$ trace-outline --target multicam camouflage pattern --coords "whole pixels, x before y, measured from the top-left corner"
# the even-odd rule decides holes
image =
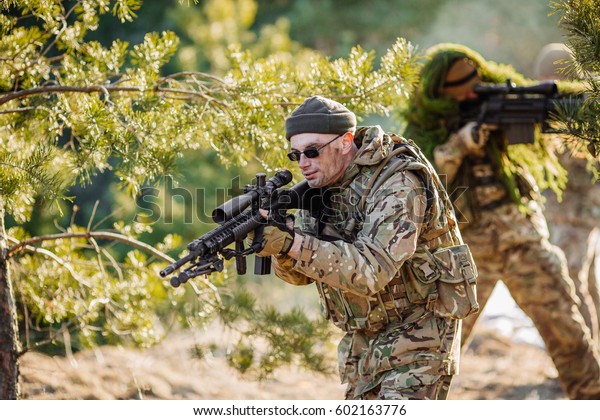
[[[588,167],[589,161],[581,155],[569,150],[560,152],[559,159],[561,164],[568,172],[568,181],[560,202],[558,202],[556,195],[548,192],[545,196],[544,212],[550,228],[550,241],[564,251],[568,262],[569,273],[575,284],[576,292],[581,302],[580,310],[596,342],[600,343],[600,296],[596,274],[597,265],[600,261],[600,183],[597,183]]]
[[[465,243],[461,245],[440,249],[432,254],[440,269],[440,275],[437,286],[438,288],[438,297],[435,302],[433,309],[435,314],[440,317],[450,317],[462,319],[471,314],[478,312],[479,306],[476,296],[476,286],[477,270],[469,248]]]
[[[346,335],[341,341],[338,348],[340,373],[343,383],[348,383],[345,399],[445,399],[451,382],[452,375],[458,373],[458,361],[454,356],[460,354],[458,350],[460,321],[436,317],[430,312],[422,313],[416,322],[406,322],[402,325],[391,324],[379,332],[357,331]]]
[[[600,399],[600,359],[597,346],[578,308],[579,300],[575,293],[575,286],[568,273],[566,260],[563,252],[548,241],[549,235],[546,221],[537,201],[524,201],[525,211],[516,204],[499,201],[496,206],[485,207],[472,201],[469,211],[458,206],[457,212],[470,215],[471,219],[461,226],[461,232],[465,241],[470,247],[479,271],[477,294],[479,304],[483,308],[499,278],[505,283],[516,302],[531,319],[540,333],[558,371],[560,381],[568,396],[573,399]],[[477,318],[477,313],[463,320],[462,346],[466,348]],[[445,174],[443,147],[435,151],[439,174]],[[455,169],[455,155],[449,157],[451,171]]]
[[[378,127],[360,128],[355,136],[363,145],[342,179],[327,189],[333,193],[324,228],[320,231],[318,221],[305,211],[297,215],[296,223],[305,236],[298,262],[288,257],[277,258],[274,265],[276,275],[290,283],[300,285],[315,282],[319,291],[324,315],[348,333],[339,346],[340,374],[343,382],[349,384],[347,398],[365,398],[369,396],[401,398],[434,398],[446,395],[442,391],[448,387],[452,375],[456,373],[459,348],[455,332],[458,320],[436,317],[432,311],[437,291],[435,281],[426,285],[430,293],[420,291],[425,298],[416,299],[412,283],[404,281],[402,273],[411,269],[409,264],[416,252],[420,255],[431,254],[439,249],[463,244],[445,191],[437,189],[430,165],[418,156],[405,152],[392,162],[394,167],[377,187],[368,192],[369,183],[381,163],[392,150],[394,141]],[[420,264],[423,271],[440,273],[439,262],[429,257]],[[358,207],[362,196],[366,197],[364,212]],[[448,261],[448,276],[454,268]],[[475,267],[465,277],[473,278]]]

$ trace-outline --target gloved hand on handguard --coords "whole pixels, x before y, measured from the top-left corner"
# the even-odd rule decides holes
[[[262,257],[273,256],[283,256],[290,250],[293,244],[295,235],[294,228],[294,219],[292,215],[285,215],[281,222],[276,221],[275,219],[269,218],[268,212],[263,213],[261,209],[261,213],[270,223],[263,228],[262,249],[255,254]],[[254,242],[254,232],[250,232],[247,236],[247,242],[249,246]],[[284,219],[286,223],[282,223]]]

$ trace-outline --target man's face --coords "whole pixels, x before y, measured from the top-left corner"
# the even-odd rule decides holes
[[[308,183],[310,187],[322,187],[330,185],[340,178],[345,171],[348,165],[344,150],[344,138],[351,133],[347,133],[335,139],[336,134],[301,133],[291,137],[290,141],[291,145],[291,151],[304,152],[309,149],[319,149],[318,156],[313,158],[308,158],[302,153],[298,162],[299,167]],[[330,144],[326,144],[334,139]]]
[[[468,100],[474,100],[478,98],[478,94],[473,91],[473,86],[481,81],[477,78],[475,83],[469,86],[464,89],[459,91],[455,91],[447,93],[447,97],[448,96],[459,102],[462,102]]]
[[[477,93],[473,90],[474,86],[482,82],[478,75],[472,78],[472,79],[460,86],[450,88],[442,90],[442,94],[455,100],[459,102],[462,102],[470,100],[476,100],[478,97]]]
[[[459,102],[477,99],[477,95],[472,88],[477,84],[481,82],[475,63],[466,58],[462,58],[455,61],[449,68],[445,76],[442,89],[440,90],[441,95],[451,98]]]

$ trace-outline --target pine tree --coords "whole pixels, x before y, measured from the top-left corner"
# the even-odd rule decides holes
[[[600,25],[600,2],[593,0],[569,0],[561,2],[552,2],[551,6],[560,17],[559,26],[567,31],[566,43],[573,53],[576,71],[579,77],[586,82],[588,88],[586,92],[587,97],[584,107],[580,109],[566,110],[562,115],[562,127],[563,131],[579,139],[588,149],[592,156],[598,157],[600,153]]]
[[[147,184],[164,175],[174,175],[176,164],[185,153],[204,148],[216,149],[223,165],[244,165],[257,158],[267,173],[283,166],[287,143],[283,135],[284,117],[307,96],[319,94],[336,99],[362,115],[386,114],[404,99],[416,76],[413,46],[399,38],[376,66],[374,54],[355,47],[347,58],[332,60],[308,49],[294,54],[273,54],[257,60],[249,51],[233,46],[228,50],[229,70],[219,76],[194,71],[163,75],[162,70],[178,50],[178,39],[172,32],[150,33],[136,46],[116,39],[106,47],[86,36],[99,28],[99,17],[110,12],[122,22],[134,20],[140,0],[34,0],[18,1],[4,0],[0,7],[0,356],[0,398],[18,398],[18,358],[26,351],[61,338],[67,343],[75,332],[81,345],[116,342],[125,338],[146,346],[161,338],[160,316],[190,307],[184,295],[194,293],[191,309],[205,319],[217,315],[246,337],[230,355],[232,364],[245,371],[254,361],[251,338],[266,338],[269,350],[259,359],[261,372],[268,372],[299,354],[303,364],[326,371],[317,347],[320,339],[328,334],[324,323],[313,322],[296,309],[284,315],[271,308],[258,308],[252,298],[243,293],[221,294],[228,278],[221,276],[199,279],[188,288],[173,290],[156,275],[172,258],[166,254],[179,245],[173,234],[154,246],[139,242],[138,235],[150,229],[147,224],[116,222],[111,230],[94,231],[93,215],[85,227],[72,223],[53,234],[32,237],[25,228],[35,205],[60,205],[70,186],[89,184],[96,174],[111,170],[133,198]],[[117,261],[110,248],[118,241],[131,247],[125,258]],[[32,344],[33,329],[41,334]],[[16,221],[9,229],[7,219]],[[28,330],[19,332],[19,323]]]

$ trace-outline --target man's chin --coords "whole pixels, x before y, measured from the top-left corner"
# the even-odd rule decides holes
[[[322,183],[320,179],[315,178],[313,179],[306,179],[307,183],[308,183],[309,187],[314,188],[321,187],[322,185]]]

